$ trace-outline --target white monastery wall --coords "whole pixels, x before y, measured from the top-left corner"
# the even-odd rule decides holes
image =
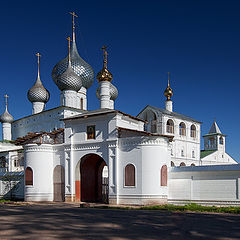
[[[212,205],[216,204],[221,205],[231,205],[240,204],[240,164],[236,165],[220,165],[212,166],[190,167],[172,168],[169,173],[168,190],[168,203],[184,204],[189,202],[193,202]]]

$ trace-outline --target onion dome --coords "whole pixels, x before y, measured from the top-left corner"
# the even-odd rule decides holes
[[[36,55],[38,58],[38,74],[37,79],[33,87],[28,90],[27,96],[30,102],[42,102],[47,103],[49,99],[50,95],[48,90],[44,87],[40,79],[39,66],[39,59],[40,55],[38,52]]]
[[[111,100],[115,101],[118,96],[118,91],[116,87],[111,83],[110,84],[110,100]],[[100,99],[100,85],[97,89],[96,94],[97,98]]]
[[[73,40],[70,51],[71,57],[71,65],[74,72],[76,74],[82,79],[82,86],[86,88],[87,90],[93,84],[94,80],[94,71],[90,65],[81,58],[79,54],[77,49],[76,42]],[[69,65],[68,63],[69,61],[69,56],[68,56],[55,65],[52,71],[52,77],[55,83],[57,84],[57,80],[58,76],[64,73],[67,69]]]
[[[73,22],[73,41],[70,50],[70,54],[54,66],[54,67],[52,71],[52,77],[57,86],[58,76],[62,74],[66,71],[69,66],[69,55],[71,55],[71,66],[75,74],[76,74],[80,77],[82,82],[82,86],[86,88],[87,90],[93,84],[94,80],[94,71],[90,65],[81,58],[78,52],[75,39],[75,17],[79,17],[73,12],[70,12],[71,16],[72,14],[73,19],[72,24]]]
[[[5,99],[5,111],[0,117],[0,122],[3,123],[12,123],[14,120],[13,116],[8,112],[7,105],[7,101],[8,95],[4,95]]]
[[[68,61],[68,65],[65,71],[59,75],[55,78],[56,82],[56,84],[61,91],[66,90],[71,90],[76,91],[78,92],[82,86],[82,81],[81,77],[76,74],[73,69],[71,64],[71,60],[70,41],[71,41],[70,37],[66,39],[70,40],[69,41],[69,52]]]
[[[111,73],[107,68],[107,56],[108,54],[106,50],[106,46],[104,46],[102,47],[104,59],[103,62],[103,67],[101,71],[97,74],[97,79],[99,82],[103,81],[107,81],[111,82],[113,78],[112,74]]]
[[[168,99],[166,100],[170,100],[173,95],[173,91],[170,87],[169,82],[169,71],[168,73],[168,85],[164,92],[164,96]]]

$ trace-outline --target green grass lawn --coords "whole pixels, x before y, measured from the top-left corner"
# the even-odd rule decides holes
[[[208,206],[204,206],[193,203],[192,204],[182,205],[184,206],[168,204],[167,205],[151,206],[140,207],[139,209],[148,210],[157,210],[176,211],[187,211],[202,212],[206,212],[225,213],[234,213],[239,214],[240,212],[240,207],[231,207],[233,206],[228,207],[224,207]]]
[[[163,205],[150,206],[134,207],[127,207],[119,206],[113,207],[105,205],[106,206],[96,206],[96,208],[101,208],[120,209],[124,209],[147,210],[156,210],[169,211],[173,212],[180,211],[203,212],[223,213],[229,213],[240,214],[240,207],[236,207],[232,206],[228,207],[205,206],[200,205],[193,203],[185,205],[182,205],[184,206],[178,205],[169,204]]]

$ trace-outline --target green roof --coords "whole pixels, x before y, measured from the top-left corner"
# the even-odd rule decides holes
[[[217,150],[201,150],[200,155],[200,157],[201,159],[215,152]]]

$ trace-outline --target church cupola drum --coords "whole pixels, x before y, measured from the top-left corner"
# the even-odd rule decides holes
[[[99,83],[99,86],[96,92],[96,95],[99,100],[100,98],[100,108],[103,109],[105,108],[110,109],[114,109],[114,102],[118,95],[118,91],[117,89],[111,82],[113,78],[112,74],[107,68],[107,56],[108,54],[106,50],[106,46],[104,46],[102,47],[103,53],[103,67],[101,71],[97,74],[97,79]]]
[[[9,97],[8,95],[4,95],[5,99],[5,111],[0,117],[0,121],[2,124],[2,139],[5,140],[12,140],[11,127],[11,125],[14,120],[12,115],[8,112],[7,105],[7,98]]]
[[[43,85],[40,79],[39,64],[39,59],[41,55],[38,53],[36,54],[38,61],[38,72],[37,79],[33,87],[30,89],[29,90],[27,95],[30,102],[32,102],[33,106],[32,107],[32,113],[35,114],[44,111],[45,107],[45,104],[48,102],[50,95],[48,91]]]
[[[80,90],[78,92],[78,108],[85,110],[87,109],[87,89],[91,87],[94,81],[94,71],[90,65],[80,57],[77,47],[75,37],[75,17],[77,17],[77,15],[73,12],[74,13],[70,13],[73,17],[73,37],[72,44],[70,49],[71,61],[71,66],[75,74],[76,74],[80,77],[82,81],[82,85]],[[57,80],[58,76],[62,74],[67,70],[69,63],[69,55],[55,65],[52,71],[52,77],[55,83],[57,84]],[[83,100],[83,104],[82,106],[80,102],[81,98]]]
[[[164,92],[164,96],[167,98],[165,102],[165,106],[166,110],[170,111],[171,113],[173,110],[173,106],[171,98],[173,95],[173,91],[170,87],[169,80],[169,71],[168,74],[168,83],[167,87]]]

